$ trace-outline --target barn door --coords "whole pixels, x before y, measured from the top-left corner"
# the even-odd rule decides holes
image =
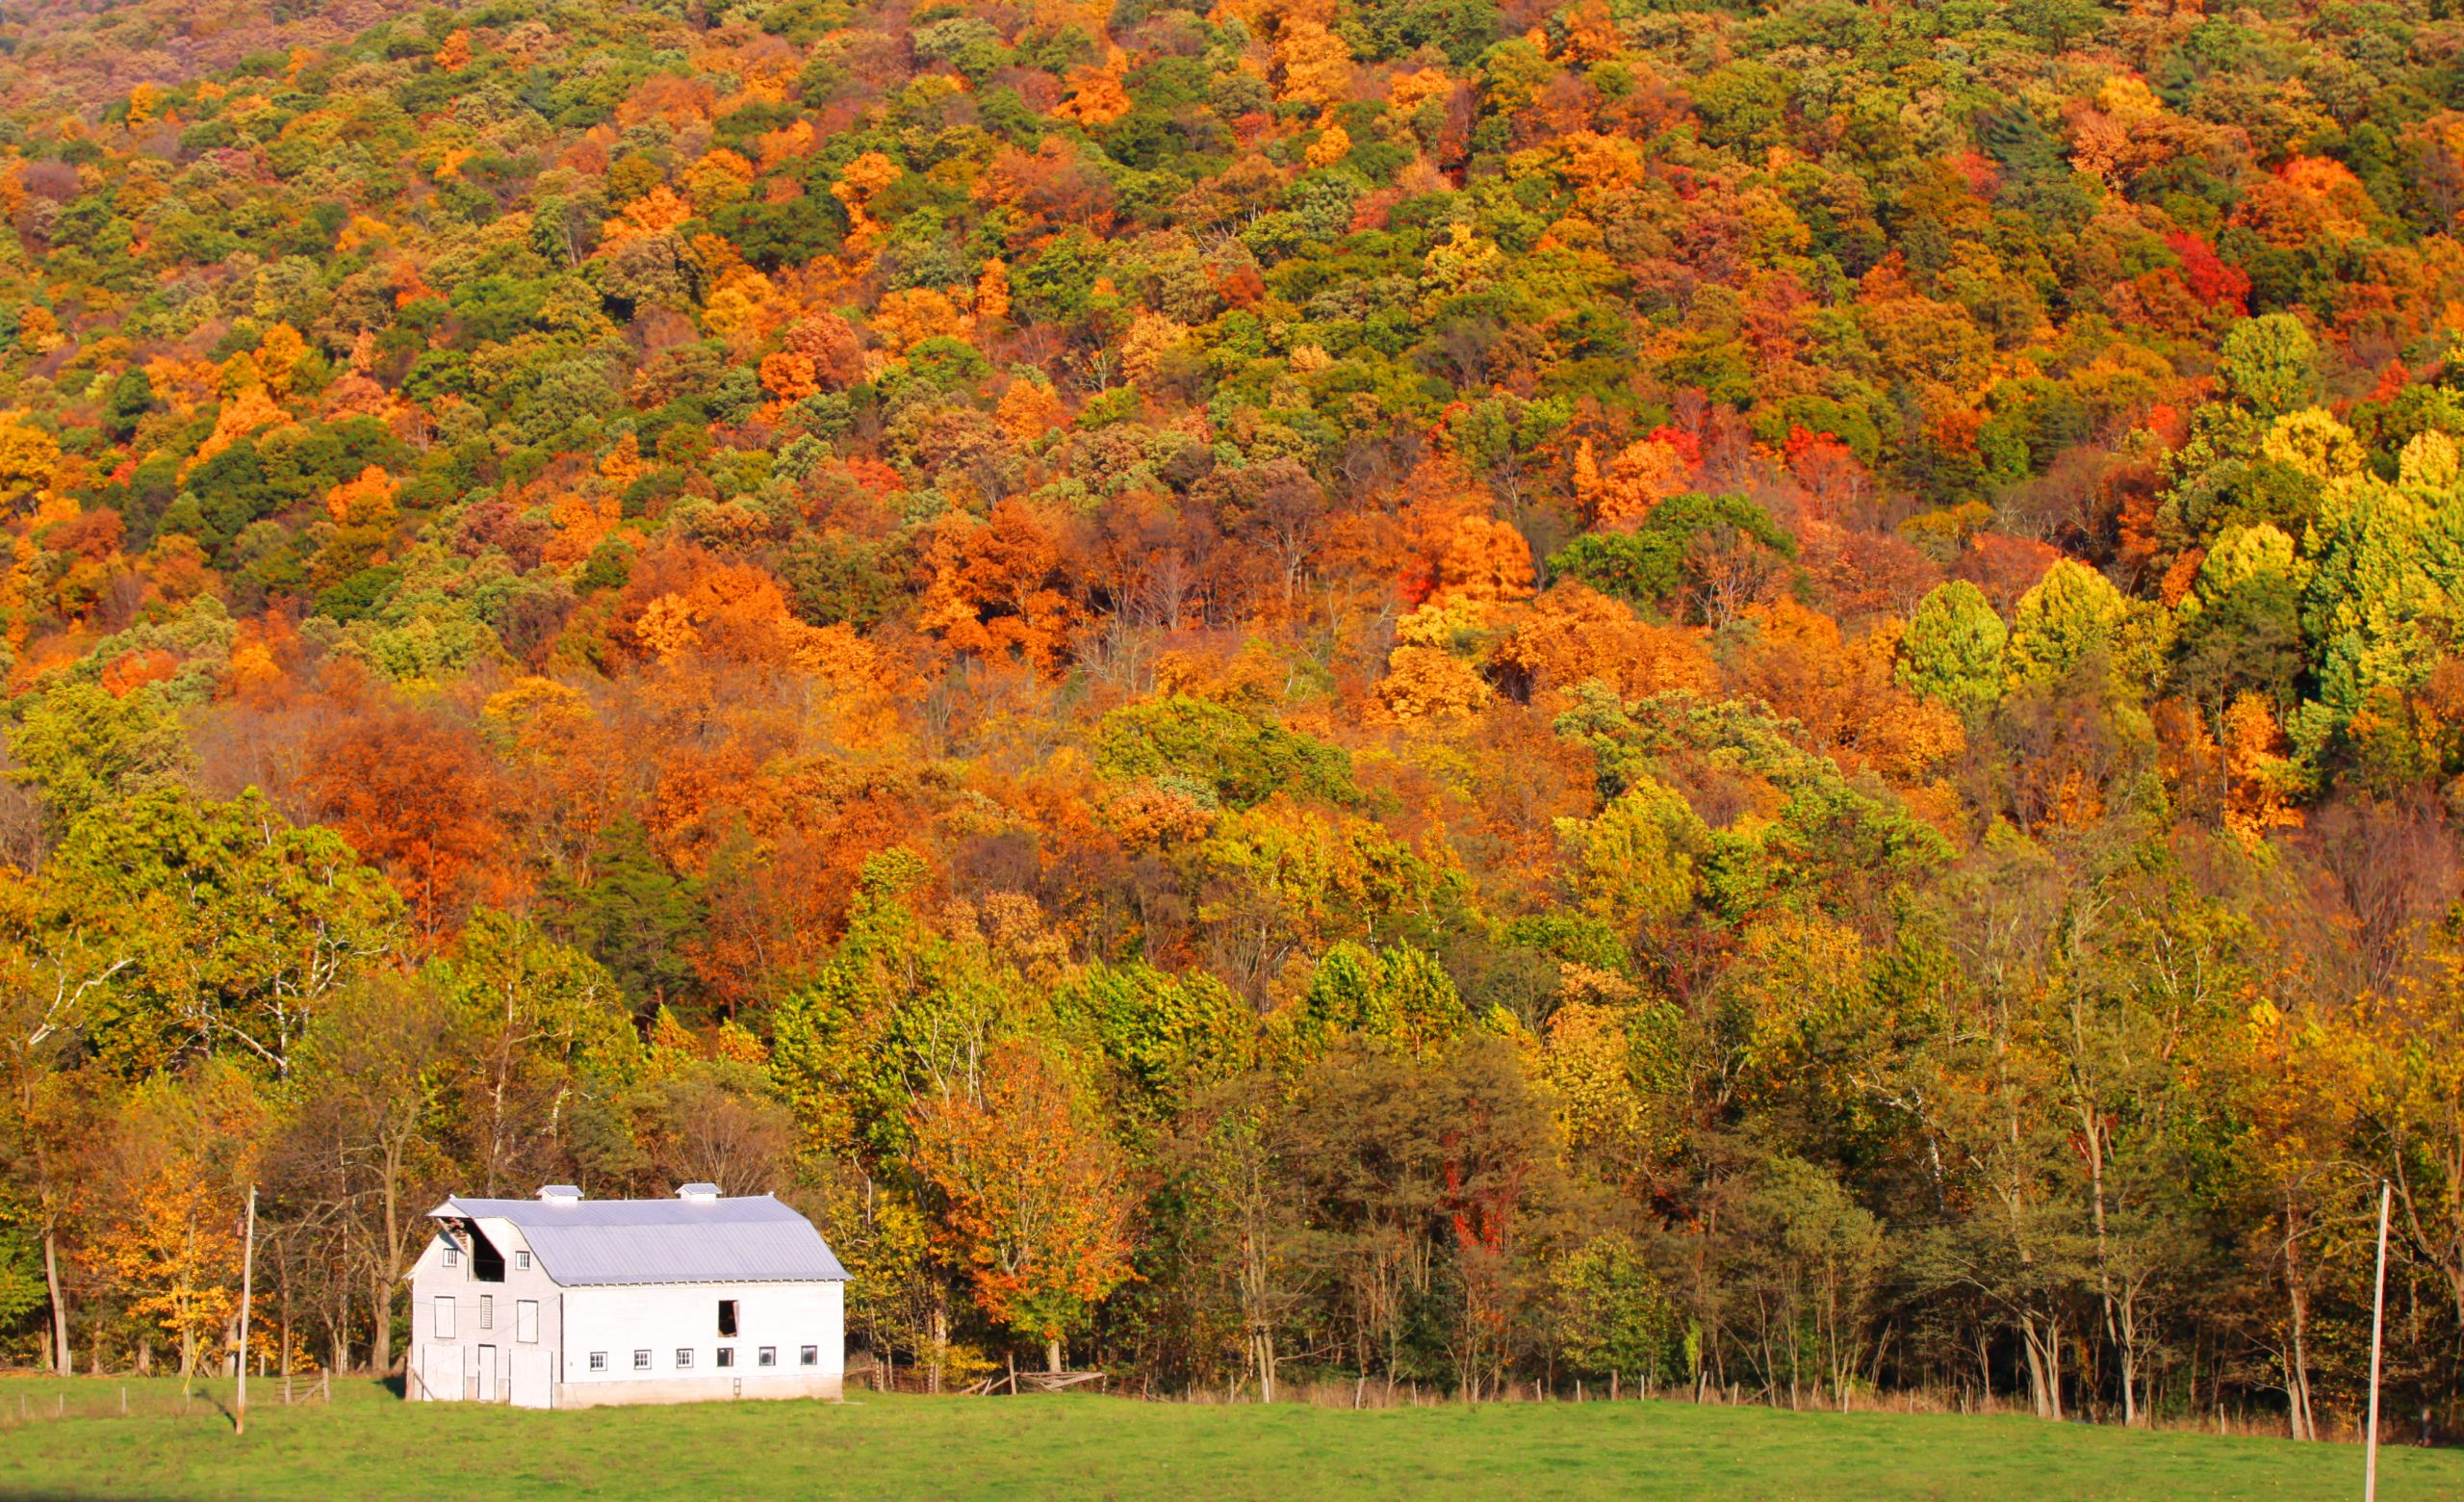
[[[430,1344],[425,1348],[424,1397],[433,1401],[458,1401],[464,1397],[463,1351],[459,1346]]]
[[[532,1408],[552,1407],[552,1352],[536,1347],[515,1346],[511,1352],[510,1382],[510,1401],[515,1406]]]
[[[493,1403],[499,1400],[498,1351],[494,1345],[483,1344],[477,1347],[477,1363],[475,1399],[483,1403]]]

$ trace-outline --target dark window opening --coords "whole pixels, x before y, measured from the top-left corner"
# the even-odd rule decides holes
[[[470,1244],[473,1276],[477,1281],[487,1282],[502,1282],[505,1277],[506,1261],[504,1255],[491,1243],[475,1222],[463,1222],[461,1228]]]
[[[738,1332],[738,1310],[737,1300],[720,1300],[718,1304],[718,1334],[724,1337],[734,1337]]]
[[[731,1347],[720,1347],[717,1352],[716,1365],[723,1368],[729,1368],[734,1366],[734,1350]]]

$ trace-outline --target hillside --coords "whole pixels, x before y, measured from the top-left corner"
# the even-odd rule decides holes
[[[265,1359],[389,1368],[420,1206],[446,1192],[775,1190],[812,1212],[857,1275],[855,1338],[956,1384],[1011,1357],[1077,1362],[1165,1387],[1395,1380],[1465,1396],[1637,1378],[1789,1406],[1882,1392],[2020,1396],[2044,1417],[2254,1419],[2299,1438],[2359,1424],[2377,1187],[2390,1181],[2389,1433],[2449,1434],[2464,1358],[2464,23],[2444,4],[2127,5],[1226,0],[1204,13],[1156,3],[182,5],[13,10],[0,33],[0,633],[9,779],[0,790],[0,1337],[26,1361],[206,1362],[229,1336],[245,1187],[262,1187]]]

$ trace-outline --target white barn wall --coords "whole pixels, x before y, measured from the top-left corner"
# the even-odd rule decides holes
[[[413,1265],[411,1347],[406,1363],[405,1395],[427,1401],[464,1401],[475,1396],[478,1347],[495,1347],[498,1370],[494,1375],[497,1401],[504,1401],[517,1349],[553,1355],[562,1339],[560,1300],[563,1294],[535,1257],[529,1270],[520,1269],[518,1253],[529,1250],[517,1228],[503,1220],[481,1220],[479,1229],[504,1255],[506,1265],[503,1282],[480,1282],[466,1248],[456,1267],[444,1266],[445,1237],[436,1235]],[[516,1302],[534,1299],[540,1306],[539,1338],[533,1347],[516,1341]],[[456,1336],[448,1342],[434,1336],[433,1303],[441,1295],[456,1300]],[[444,1391],[431,1374],[439,1358],[464,1378],[462,1391]],[[480,1327],[480,1298],[494,1299],[494,1329]]]
[[[563,1291],[567,1334],[559,1406],[731,1397],[839,1397],[844,1368],[843,1285],[834,1282],[773,1283],[764,1282],[582,1287]],[[738,1304],[738,1335],[731,1340],[717,1335],[717,1304],[729,1298]],[[796,1364],[803,1345],[815,1345],[819,1362],[808,1369]],[[592,1351],[606,1351],[609,1369],[594,1374],[587,1366]],[[775,1348],[780,1365],[765,1370],[757,1363],[763,1346]],[[652,1369],[637,1372],[631,1364],[637,1348],[652,1352]],[[722,1369],[715,1363],[720,1347],[732,1348],[736,1366]],[[693,1365],[685,1370],[675,1363],[679,1347],[693,1351]]]

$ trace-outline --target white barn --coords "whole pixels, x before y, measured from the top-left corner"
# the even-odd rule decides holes
[[[413,1401],[480,1401],[545,1409],[761,1398],[839,1398],[843,1378],[845,1270],[808,1219],[769,1195],[724,1198],[713,1185],[693,1182],[671,1200],[588,1201],[572,1185],[546,1185],[535,1200],[449,1199],[429,1214],[438,1231],[410,1270],[413,1318],[404,1390]]]

